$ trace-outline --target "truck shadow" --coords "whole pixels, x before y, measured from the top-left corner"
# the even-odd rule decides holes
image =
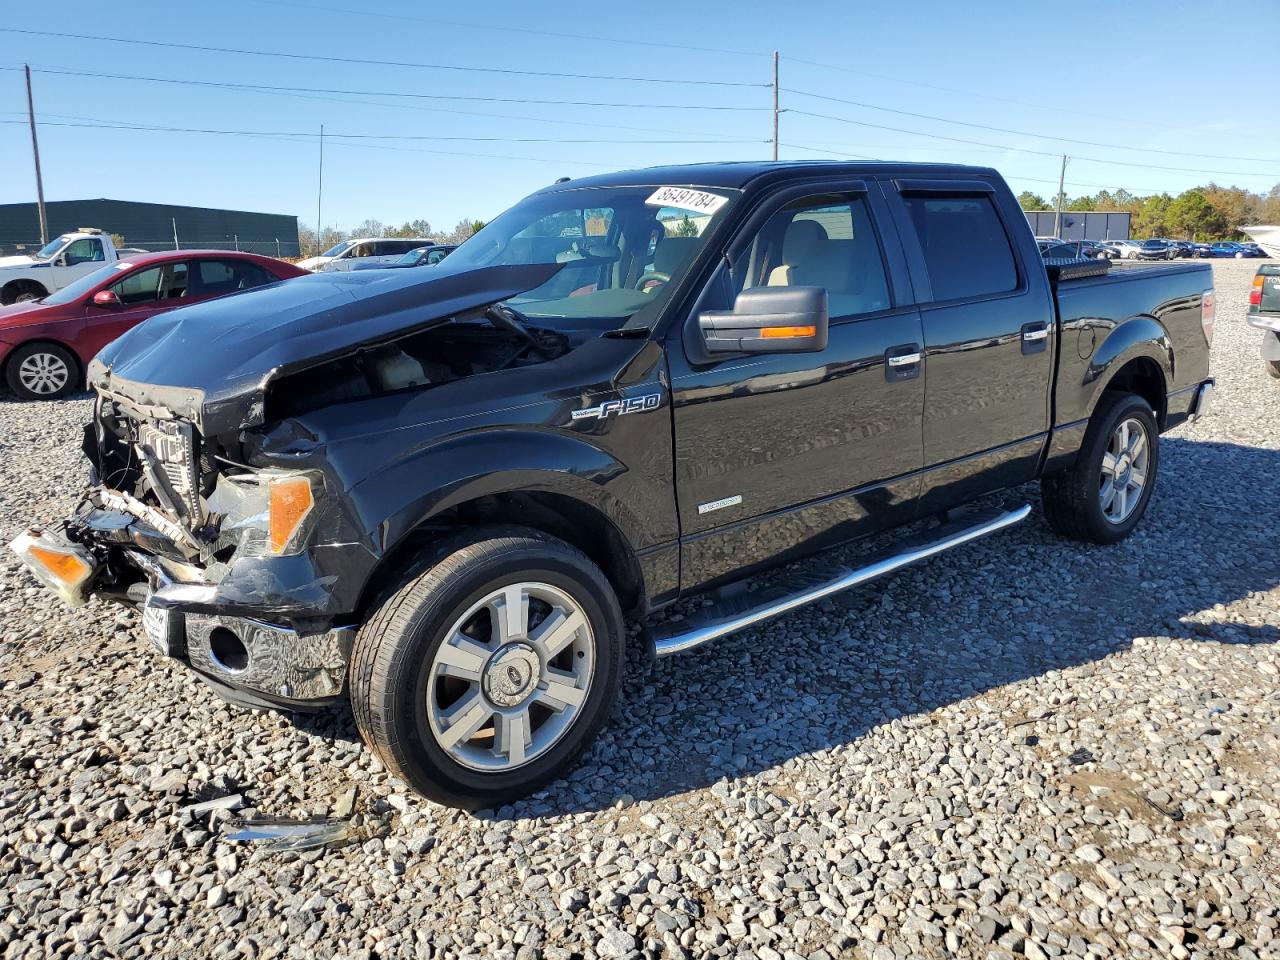
[[[1280,642],[1280,624],[1262,622],[1263,605],[1242,610],[1250,623],[1220,622],[1213,610],[1280,584],[1280,557],[1274,545],[1280,519],[1275,504],[1258,499],[1280,477],[1280,451],[1164,437],[1160,480],[1147,517],[1128,541],[1110,548],[1079,544],[1053,535],[1038,511],[1019,527],[846,594],[687,654],[629,669],[615,717],[575,770],[533,798],[482,816],[533,817],[606,809],[621,800],[653,800],[707,787],[726,777],[751,776],[810,753],[851,745],[875,727],[921,714],[1045,673],[1089,664],[1130,648],[1136,637],[1179,638],[1210,644],[1272,644]],[[331,714],[300,722],[322,724],[328,737],[351,725],[345,715]],[[1039,486],[1029,485],[1001,498],[1038,504]],[[842,549],[842,561],[854,565],[866,546]]]

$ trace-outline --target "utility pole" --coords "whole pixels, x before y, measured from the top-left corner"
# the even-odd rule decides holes
[[[1061,240],[1061,224],[1064,198],[1065,176],[1065,172],[1068,161],[1068,157],[1064,154],[1062,160],[1060,175],[1059,191],[1056,200],[1055,233],[1056,238]]]
[[[772,126],[772,161],[778,161],[779,141],[779,57],[778,51],[773,52],[773,103]]]
[[[322,222],[321,211],[323,180],[323,159],[324,127],[322,123],[320,127],[319,152],[319,172],[318,181],[316,246],[315,255],[319,256],[322,251]]]
[[[42,180],[42,176],[33,103],[31,72],[29,66],[24,64],[28,109],[29,122],[32,144],[36,181],[38,205],[38,214],[41,246],[46,245],[48,240],[48,230]]]

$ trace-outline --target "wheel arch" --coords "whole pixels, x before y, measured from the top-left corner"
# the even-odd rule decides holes
[[[78,378],[77,383],[83,386],[86,374],[86,365],[73,346],[66,342],[55,337],[41,335],[13,344],[0,365],[0,379],[6,378],[17,354],[25,347],[43,345],[56,346],[66,351],[71,357],[73,364],[73,374]]]
[[[48,296],[49,290],[38,281],[24,277],[11,280],[0,287],[0,305],[9,305],[15,302],[17,297],[22,293],[28,291],[36,293],[41,296]]]
[[[1091,418],[1103,394],[1110,390],[1122,390],[1142,396],[1155,411],[1158,427],[1163,430],[1166,422],[1168,385],[1173,379],[1173,344],[1166,329],[1154,318],[1146,315],[1138,315],[1116,326],[1094,352],[1085,379],[1086,387],[1090,389],[1088,412]]]
[[[412,561],[430,552],[432,544],[452,531],[472,526],[522,526],[559,539],[581,550],[606,574],[624,610],[645,609],[649,595],[637,549],[651,536],[629,504],[640,493],[625,467],[604,451],[585,440],[552,434],[527,435],[516,431],[497,431],[462,437],[411,457],[353,487],[349,494],[361,516],[385,517],[372,532],[378,556],[361,592],[360,609],[364,611],[388,581],[397,578]],[[493,463],[514,464],[506,469],[494,470]]]

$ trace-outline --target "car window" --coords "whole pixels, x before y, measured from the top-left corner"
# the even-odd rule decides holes
[[[974,196],[904,195],[902,199],[906,205],[924,254],[935,302],[1011,292],[1018,287],[1018,273],[1012,247],[990,196]]]
[[[769,286],[819,286],[827,290],[831,319],[849,318],[890,308],[886,270],[865,199],[829,196],[800,200],[776,212],[755,235],[732,270],[732,295],[746,288]]]
[[[431,265],[437,264],[447,256],[450,251],[442,249],[437,249],[429,252],[425,259],[426,264]]]
[[[216,296],[247,289],[273,282],[276,278],[256,264],[247,261],[231,260],[202,260],[197,263],[199,283],[199,295],[204,296]]]
[[[75,241],[68,246],[64,254],[67,266],[72,266],[88,262],[104,262],[105,254],[101,240],[94,238],[82,238]]]
[[[131,305],[157,301],[162,298],[163,289],[161,283],[164,270],[162,266],[156,266],[134,272],[125,277],[110,288],[124,305]]]

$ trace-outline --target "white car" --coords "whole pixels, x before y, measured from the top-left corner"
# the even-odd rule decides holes
[[[341,242],[320,255],[297,262],[299,268],[315,272],[348,271],[355,264],[392,263],[411,250],[438,242],[427,238],[355,238]]]
[[[32,255],[19,255],[0,257],[0,305],[39,299],[57,291],[82,277],[118,260],[120,255],[109,236],[97,229],[81,228],[76,231],[60,235]]]

